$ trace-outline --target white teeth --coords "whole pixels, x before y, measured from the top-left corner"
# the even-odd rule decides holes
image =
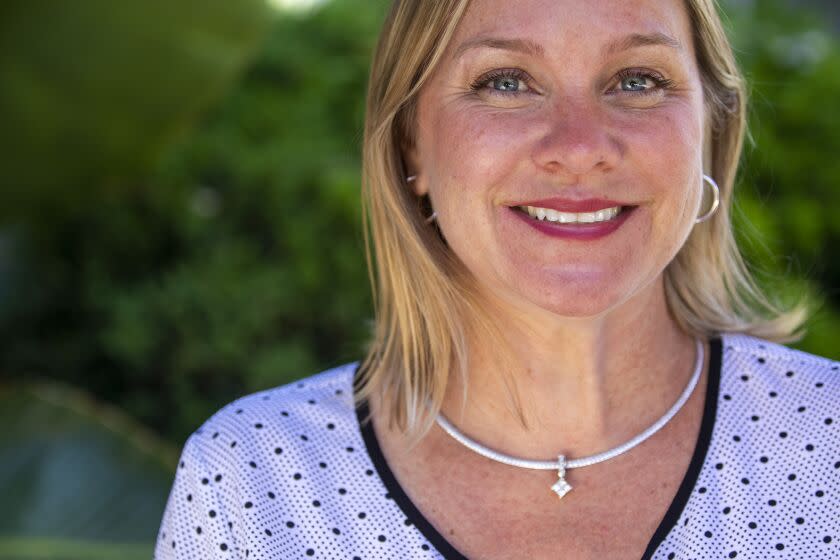
[[[612,207],[593,212],[576,213],[562,212],[544,208],[527,206],[519,208],[524,209],[529,215],[543,221],[549,221],[559,223],[592,223],[608,221],[616,217],[621,212],[621,207]]]

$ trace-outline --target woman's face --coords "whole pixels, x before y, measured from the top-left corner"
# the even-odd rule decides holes
[[[418,195],[429,194],[447,243],[476,278],[481,291],[525,310],[537,307],[563,316],[586,317],[602,314],[662,284],[655,282],[685,241],[699,212],[702,195],[703,94],[684,0],[473,0],[434,74],[419,95],[414,147],[407,155]]]

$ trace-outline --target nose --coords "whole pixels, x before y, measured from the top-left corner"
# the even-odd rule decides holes
[[[590,173],[605,172],[613,168],[620,161],[623,151],[620,141],[609,129],[606,114],[588,103],[559,103],[544,113],[535,144],[532,157],[537,166],[554,175],[569,175],[569,181],[574,181]]]

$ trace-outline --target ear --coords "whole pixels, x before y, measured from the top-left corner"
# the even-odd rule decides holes
[[[416,142],[409,144],[403,144],[402,151],[404,166],[406,172],[406,176],[414,176],[417,178],[407,184],[419,198],[428,194],[428,188],[426,179],[419,163],[420,159],[418,153]]]

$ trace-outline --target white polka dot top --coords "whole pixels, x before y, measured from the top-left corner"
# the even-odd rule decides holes
[[[367,413],[366,407],[353,408],[353,364],[319,374],[299,382],[244,397],[222,408],[186,441],[154,549],[157,560],[260,559],[461,559],[465,558],[436,531],[408,498],[387,466],[370,425],[359,422]],[[700,434],[686,476],[644,554],[645,560],[735,558],[834,560],[840,558],[840,374],[835,362],[745,336],[727,335],[712,341],[709,380]]]

